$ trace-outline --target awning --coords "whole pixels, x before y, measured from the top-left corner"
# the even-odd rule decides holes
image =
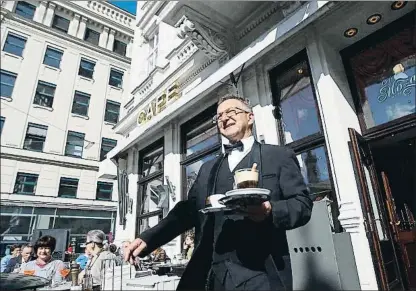
[[[290,16],[277,24],[270,30],[261,36],[206,79],[156,116],[146,123],[137,127],[129,133],[129,137],[119,141],[117,146],[107,154],[108,159],[112,159],[127,150],[141,139],[144,139],[152,133],[156,128],[160,128],[187,109],[220,85],[220,81],[225,81],[228,77],[230,73],[235,72],[245,63],[247,67],[280,43],[300,30],[327,12],[333,6],[328,4],[334,2],[324,1],[312,1],[302,6]]]

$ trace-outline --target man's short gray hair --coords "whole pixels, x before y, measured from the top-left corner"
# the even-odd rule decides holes
[[[87,242],[94,242],[98,244],[103,244],[106,238],[106,237],[105,233],[101,230],[92,230],[87,233]]]
[[[244,107],[246,108],[241,108],[246,110],[252,113],[252,108],[249,100],[243,97],[235,95],[236,94],[227,94],[220,98],[217,104],[218,107],[219,105],[227,100],[234,99],[232,100],[237,100],[244,104]]]

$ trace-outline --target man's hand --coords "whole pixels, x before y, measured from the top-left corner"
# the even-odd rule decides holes
[[[146,242],[145,242],[139,238],[137,238],[125,249],[124,258],[124,259],[126,262],[130,262],[130,264],[134,265],[135,261],[135,257],[139,256],[139,255],[147,245]]]
[[[270,202],[268,201],[264,202],[261,205],[257,206],[249,206],[245,209],[244,210],[248,215],[248,217],[252,220],[256,222],[260,222],[267,218],[270,214],[272,208]]]

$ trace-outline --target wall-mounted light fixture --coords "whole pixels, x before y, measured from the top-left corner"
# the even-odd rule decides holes
[[[391,6],[391,9],[394,10],[398,10],[403,8],[407,3],[407,1],[394,1]]]
[[[376,24],[380,21],[382,17],[381,14],[374,14],[368,17],[366,22],[368,25],[372,25]]]
[[[354,37],[358,32],[358,29],[353,27],[352,28],[348,28],[346,31],[345,29],[344,36],[348,38]]]

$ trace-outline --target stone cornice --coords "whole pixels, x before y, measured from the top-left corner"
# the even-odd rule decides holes
[[[18,22],[16,23],[11,23],[11,28],[19,28],[25,30],[28,26],[39,31],[51,36],[57,37],[61,40],[67,41],[71,44],[74,45],[74,44],[94,51],[108,57],[108,62],[114,62],[114,60],[120,61],[121,63],[131,65],[131,58],[125,57],[115,53],[102,47],[96,46],[76,37],[70,35],[51,28],[43,24],[33,21],[26,19],[8,11],[1,7],[1,15],[3,16],[2,23],[8,20]]]
[[[214,27],[204,21],[205,17],[201,14],[187,7],[182,10],[184,14],[175,25],[178,37],[182,39],[190,38],[194,44],[210,58],[216,59],[225,54],[230,53],[230,42],[225,29],[218,27]]]

